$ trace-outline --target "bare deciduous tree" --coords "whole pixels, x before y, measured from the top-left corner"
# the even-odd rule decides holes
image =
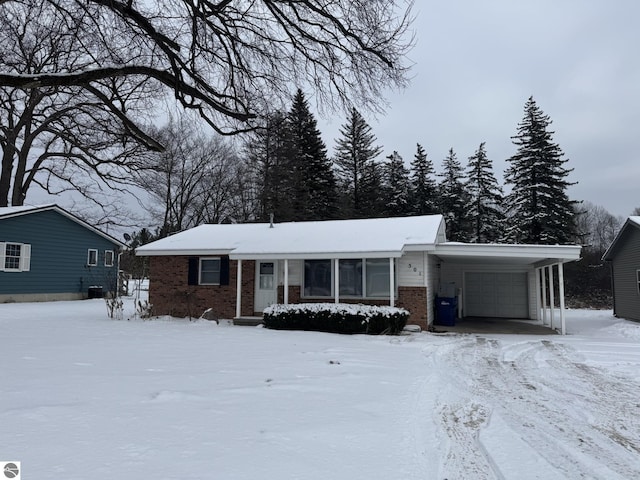
[[[96,199],[96,192],[107,187],[122,186],[138,166],[136,160],[143,149],[161,149],[160,145],[140,129],[132,118],[142,121],[157,91],[152,83],[142,78],[105,78],[83,88],[72,86],[53,86],[25,89],[0,85],[0,145],[2,149],[2,167],[0,173],[0,206],[22,205],[31,186],[38,185],[50,193],[59,193],[67,189],[77,191],[90,198]],[[86,54],[78,49],[76,43],[81,39],[70,32],[64,18],[50,14],[46,4],[33,1],[28,10],[11,2],[0,7],[0,43],[4,46],[0,53],[0,68],[9,68],[19,76],[30,77],[54,70],[73,69],[86,63]]]
[[[155,203],[150,206],[162,223],[161,234],[165,235],[204,223],[219,223],[226,220],[235,220],[234,216],[238,207],[237,192],[238,183],[237,178],[245,177],[242,165],[231,143],[222,136],[205,136],[194,120],[187,117],[180,117],[158,131],[156,135],[167,148],[162,152],[150,153],[146,161],[147,167],[138,173],[138,182],[151,196]]]
[[[48,6],[46,15],[58,18],[68,24],[72,48],[83,53],[83,60],[67,69],[52,69],[36,73],[21,73],[5,64],[0,70],[0,85],[29,89],[56,86],[76,86],[86,90],[104,79],[135,77],[152,78],[172,91],[183,107],[198,111],[215,130],[227,133],[247,129],[246,122],[258,115],[277,100],[288,97],[292,85],[311,85],[322,103],[329,106],[358,104],[366,108],[379,107],[384,88],[405,86],[407,79],[407,69],[402,60],[413,40],[405,35],[410,24],[411,2],[401,2],[407,7],[401,8],[397,0],[263,0],[246,1],[177,0],[38,0]],[[0,0],[0,7],[11,5],[25,9],[31,8],[36,0]]]

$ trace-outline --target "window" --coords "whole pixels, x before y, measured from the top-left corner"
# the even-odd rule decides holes
[[[389,273],[389,259],[366,259],[366,297],[388,297],[390,286],[389,282],[390,278]]]
[[[637,279],[636,277],[637,283],[637,291],[639,295],[640,293],[640,269],[636,271],[636,273]]]
[[[0,271],[11,272],[22,272],[30,270],[30,266],[31,246],[28,244],[0,242]]]
[[[105,250],[104,265],[107,267],[112,267],[114,264],[114,252],[111,250]]]
[[[304,295],[309,297],[316,296],[324,296],[328,297],[332,295],[332,264],[331,260],[305,260],[304,283]]]
[[[20,264],[22,245],[20,244],[7,243],[5,247],[5,263],[4,267],[5,271],[8,270],[20,270]]]
[[[199,272],[200,272],[199,280],[199,284],[204,285],[220,285],[220,277],[221,265],[220,258],[200,258]]]
[[[363,290],[363,264],[361,259],[344,259],[339,261],[339,292],[341,296],[352,296],[361,297]]]
[[[97,266],[98,258],[98,250],[94,249],[89,249],[88,251],[87,264],[89,266]]]
[[[389,259],[384,258],[380,259],[340,259],[338,263],[339,267],[339,296],[362,298],[377,297],[388,298],[390,285],[389,278]],[[333,278],[333,270],[334,262],[330,260],[306,260],[304,274],[304,297],[332,297],[334,291]]]

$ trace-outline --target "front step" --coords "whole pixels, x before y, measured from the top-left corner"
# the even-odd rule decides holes
[[[263,323],[263,317],[257,316],[243,316],[241,317],[237,317],[233,319],[233,324],[237,326],[257,326]]]

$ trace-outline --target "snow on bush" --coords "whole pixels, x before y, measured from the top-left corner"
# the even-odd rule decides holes
[[[377,306],[358,304],[312,303],[303,304],[278,304],[267,307],[264,311],[264,323],[267,328],[297,330],[309,330],[339,333],[397,334],[404,328],[410,314],[406,309],[386,306]]]

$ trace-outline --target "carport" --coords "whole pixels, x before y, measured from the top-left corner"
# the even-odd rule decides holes
[[[458,299],[458,317],[473,319],[490,319],[494,322],[510,322],[535,319],[540,325],[559,330],[561,334],[565,334],[564,263],[580,259],[581,246],[571,245],[468,244],[446,242],[437,244],[435,250],[429,253],[436,258],[436,287],[438,291],[449,290],[454,286]]]

